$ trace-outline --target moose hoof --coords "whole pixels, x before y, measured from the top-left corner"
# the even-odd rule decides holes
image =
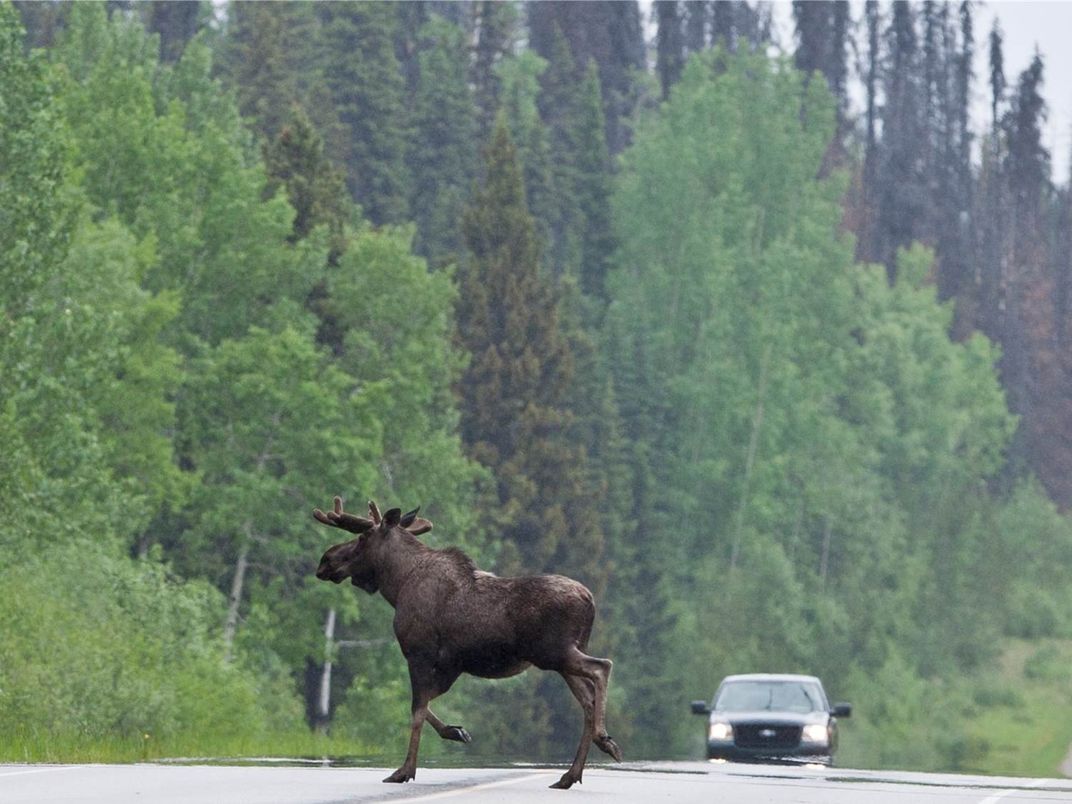
[[[468,732],[462,726],[447,726],[441,736],[443,739],[455,741],[463,743],[470,743],[472,739]]]
[[[415,778],[415,772],[407,770],[404,766],[397,770],[388,777],[383,780],[384,783],[403,783],[411,780]]]
[[[622,751],[615,741],[608,734],[604,734],[593,739],[596,746],[609,755],[617,762],[621,762],[623,758]]]
[[[574,777],[572,771],[568,771],[556,782],[548,787],[552,789],[568,789],[576,782],[580,783],[580,776]]]

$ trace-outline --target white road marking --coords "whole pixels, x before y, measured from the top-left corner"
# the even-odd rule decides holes
[[[4,772],[0,771],[0,777],[16,776],[21,775],[41,773],[79,769],[87,766],[75,765],[68,765],[66,766],[61,766],[29,769],[9,772]]]
[[[1002,791],[989,796],[978,803],[981,804],[995,804],[1005,798],[1018,793],[1023,792],[1024,788],[1015,788]],[[1045,786],[1050,781],[1045,778],[1040,778],[1032,781],[1025,785],[1026,788],[1037,788]]]
[[[501,787],[539,779],[544,779],[557,773],[554,771],[547,771],[539,773],[492,782],[484,783],[411,798],[398,799],[407,803],[431,801],[468,794],[479,791]]]

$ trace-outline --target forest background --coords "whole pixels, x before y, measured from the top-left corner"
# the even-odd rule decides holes
[[[2,3],[0,13],[0,758],[56,760],[288,754],[397,754],[404,743],[409,691],[384,602],[314,580],[315,561],[332,539],[308,514],[340,492],[355,509],[367,499],[421,510],[436,523],[429,544],[462,546],[499,573],[560,571],[588,583],[600,603],[593,650],[615,660],[608,724],[630,758],[700,756],[703,730],[686,703],[710,695],[722,674],[759,670],[815,673],[856,712],[843,731],[844,764],[1053,774],[1071,739],[1072,584],[1072,360],[1072,198],[1053,180],[1043,139],[1042,57],[1017,76],[1005,76],[1000,30],[975,31],[973,3],[793,3],[794,43],[787,53],[772,45],[769,4],[656,1],[650,43],[637,2]],[[475,735],[471,747],[426,744],[444,758],[567,759],[580,718],[560,679],[531,674],[499,683],[461,681],[439,707]],[[974,128],[968,107],[978,91],[991,97],[990,126]],[[863,112],[848,103],[852,81],[863,82]],[[972,73],[977,48],[989,53],[987,76]]]

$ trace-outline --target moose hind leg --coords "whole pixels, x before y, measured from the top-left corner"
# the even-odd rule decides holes
[[[592,706],[594,715],[595,688],[594,683],[590,679],[564,676],[578,701],[580,701],[583,708],[588,701]],[[621,751],[616,742],[606,733],[605,729],[597,728],[593,725],[593,735],[592,742],[599,748],[617,761],[622,761]]]
[[[593,691],[587,679],[564,671],[559,671],[571,691],[582,707],[584,714],[584,728],[575,758],[571,766],[556,783],[550,786],[556,789],[568,789],[575,783],[580,783],[590,744],[593,740],[595,716],[595,701]]]
[[[594,721],[593,742],[603,751],[619,762],[623,761],[620,747],[607,733],[605,725],[605,710],[608,686],[613,663],[608,659],[589,656],[579,649],[573,649],[568,660],[570,665],[576,669],[576,673],[590,682],[593,688],[594,700]]]

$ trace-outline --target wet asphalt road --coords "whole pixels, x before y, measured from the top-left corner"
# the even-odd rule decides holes
[[[1072,779],[1031,779],[809,768],[790,768],[693,762],[589,765],[583,783],[566,792],[547,788],[563,772],[563,768],[529,767],[467,769],[419,768],[416,781],[403,785],[385,785],[381,781],[390,769],[346,768],[312,765],[298,767],[267,764],[244,766],[153,764],[129,765],[0,765],[0,804],[282,804],[341,804],[345,802],[423,802],[461,800],[484,803],[525,804],[532,802],[727,802],[734,804],[1001,804],[1072,801]]]

